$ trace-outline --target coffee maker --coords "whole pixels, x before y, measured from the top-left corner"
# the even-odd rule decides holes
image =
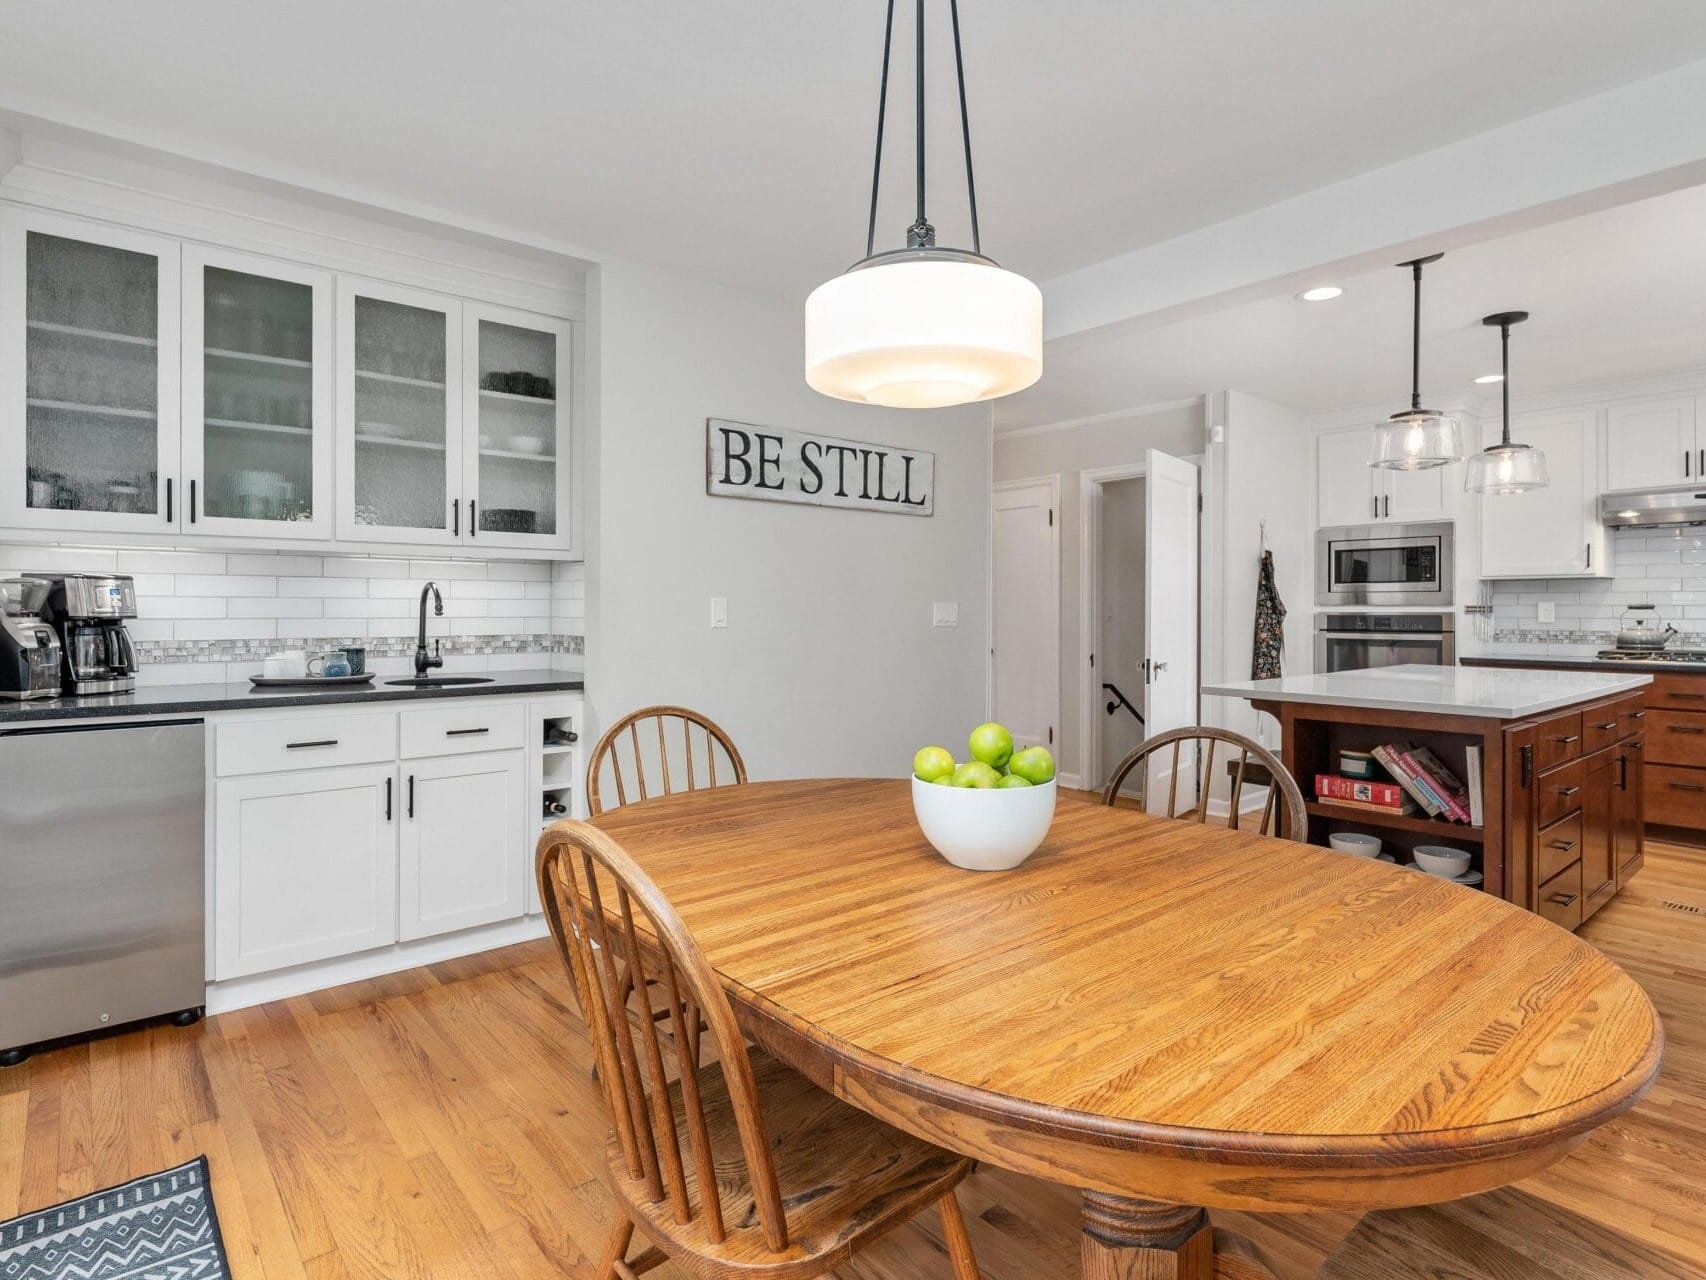
[[[61,689],[61,650],[55,630],[39,616],[49,591],[49,583],[27,578],[0,580],[0,700],[22,700],[58,697]]]
[[[137,617],[133,578],[124,575],[32,574],[28,577],[47,582],[48,590],[41,617],[56,632],[62,653],[62,689],[67,696],[124,693],[135,689],[136,660],[134,648],[122,620]]]

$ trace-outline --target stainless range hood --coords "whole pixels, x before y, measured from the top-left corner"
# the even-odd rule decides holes
[[[1599,513],[1603,524],[1608,527],[1639,528],[1706,524],[1706,488],[1685,488],[1669,490],[1604,494],[1599,498]]]

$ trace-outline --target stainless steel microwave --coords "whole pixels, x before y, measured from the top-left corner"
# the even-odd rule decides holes
[[[1451,606],[1454,575],[1454,536],[1451,522],[1420,524],[1388,524],[1320,529],[1317,536],[1316,604],[1322,605]]]

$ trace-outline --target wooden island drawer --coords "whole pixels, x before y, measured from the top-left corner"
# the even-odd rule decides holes
[[[1644,771],[1644,820],[1649,823],[1680,828],[1706,829],[1706,769],[1691,769],[1648,762]]]
[[[1586,708],[1582,715],[1582,754],[1587,755],[1612,745],[1627,735],[1620,705],[1616,703],[1609,703],[1601,706]]]
[[[1540,886],[1537,892],[1536,913],[1565,929],[1574,930],[1582,923],[1582,868],[1578,861]]]
[[[1583,762],[1578,760],[1539,776],[1536,802],[1536,825],[1543,828],[1548,827],[1580,809],[1584,777]]]
[[[1653,711],[1646,718],[1647,758],[1655,764],[1689,767],[1706,767],[1706,712]]]
[[[1680,674],[1660,673],[1653,676],[1653,682],[1646,690],[1645,702],[1649,710],[1665,709],[1706,711],[1706,674]]]
[[[1535,848],[1535,881],[1543,884],[1580,859],[1583,828],[1582,814],[1578,811],[1537,833]]]
[[[1541,771],[1548,770],[1580,756],[1583,752],[1583,714],[1578,710],[1541,720],[1537,725],[1536,768]]]

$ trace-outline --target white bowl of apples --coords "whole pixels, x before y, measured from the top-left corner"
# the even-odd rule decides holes
[[[1008,870],[1022,864],[1041,844],[1051,825],[1057,794],[1054,762],[1049,752],[1040,746],[1016,750],[1010,732],[999,724],[980,724],[969,737],[970,760],[958,763],[945,748],[930,746],[917,751],[913,761],[912,795],[915,814],[925,838],[944,859],[959,868],[976,871]]]

